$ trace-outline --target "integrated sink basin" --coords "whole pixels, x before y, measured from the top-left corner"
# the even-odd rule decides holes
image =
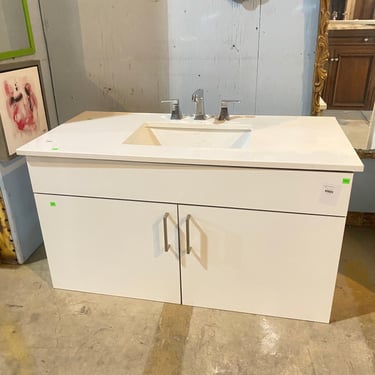
[[[123,143],[125,144],[159,146],[187,147],[200,148],[221,148],[240,149],[247,148],[249,144],[251,129],[249,125],[238,124],[188,123],[182,123],[145,123],[127,138]]]

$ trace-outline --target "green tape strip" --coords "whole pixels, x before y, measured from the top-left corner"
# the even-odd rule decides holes
[[[50,206],[52,207],[56,207],[56,202],[50,202]]]
[[[350,184],[350,180],[351,182],[350,178],[343,178],[342,181],[343,184]]]

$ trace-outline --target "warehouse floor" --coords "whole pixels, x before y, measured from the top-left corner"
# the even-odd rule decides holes
[[[0,375],[46,374],[93,375],[99,374],[118,375],[156,374],[160,375],[179,374],[195,375],[216,374],[258,374],[262,375],[311,374],[369,375],[375,372],[375,228],[346,227],[345,235],[330,324],[324,324],[152,302],[52,289],[48,266],[43,247],[39,249],[28,263],[22,266],[0,265]]]

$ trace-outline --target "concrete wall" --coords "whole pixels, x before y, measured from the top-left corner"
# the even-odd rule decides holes
[[[320,4],[319,0],[292,0],[280,1],[270,0],[262,4],[260,22],[260,34],[256,110],[256,114],[289,115],[295,115],[300,114],[311,115],[312,85],[316,45],[317,28]]]
[[[219,112],[220,99],[240,99],[242,103],[230,109],[234,113],[273,114],[309,114],[310,108],[319,4],[319,0],[219,0],[186,1],[182,0],[63,0],[40,0],[44,22],[60,122],[84,110],[116,110],[154,112],[168,112],[168,106],[160,103],[161,98],[180,97],[183,112],[188,114],[194,112],[190,94],[197,88],[204,88],[207,114]]]
[[[31,24],[33,33],[36,51],[34,55],[5,60],[0,60],[0,64],[9,64],[16,61],[37,60],[41,61],[41,72],[44,85],[45,93],[50,121],[50,124],[53,128],[58,123],[53,91],[47,51],[42,25],[38,0],[28,0],[28,4]]]

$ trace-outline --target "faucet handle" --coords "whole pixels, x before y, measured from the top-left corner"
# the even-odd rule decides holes
[[[218,117],[219,122],[220,121],[229,120],[228,104],[231,103],[240,103],[240,100],[224,99],[225,100],[221,100],[221,106],[220,113]]]
[[[192,101],[196,103],[195,113],[194,118],[194,120],[205,120],[206,118],[204,107],[204,90],[202,89],[198,89],[193,92],[192,97]]]
[[[199,100],[203,100],[204,98],[204,90],[202,89],[197,89],[197,91],[196,89],[192,95],[192,101],[197,102]]]
[[[179,104],[179,99],[165,99],[160,101],[162,102],[160,103],[169,103],[172,105],[171,116],[170,118],[173,119],[178,120],[182,119],[182,115]]]

